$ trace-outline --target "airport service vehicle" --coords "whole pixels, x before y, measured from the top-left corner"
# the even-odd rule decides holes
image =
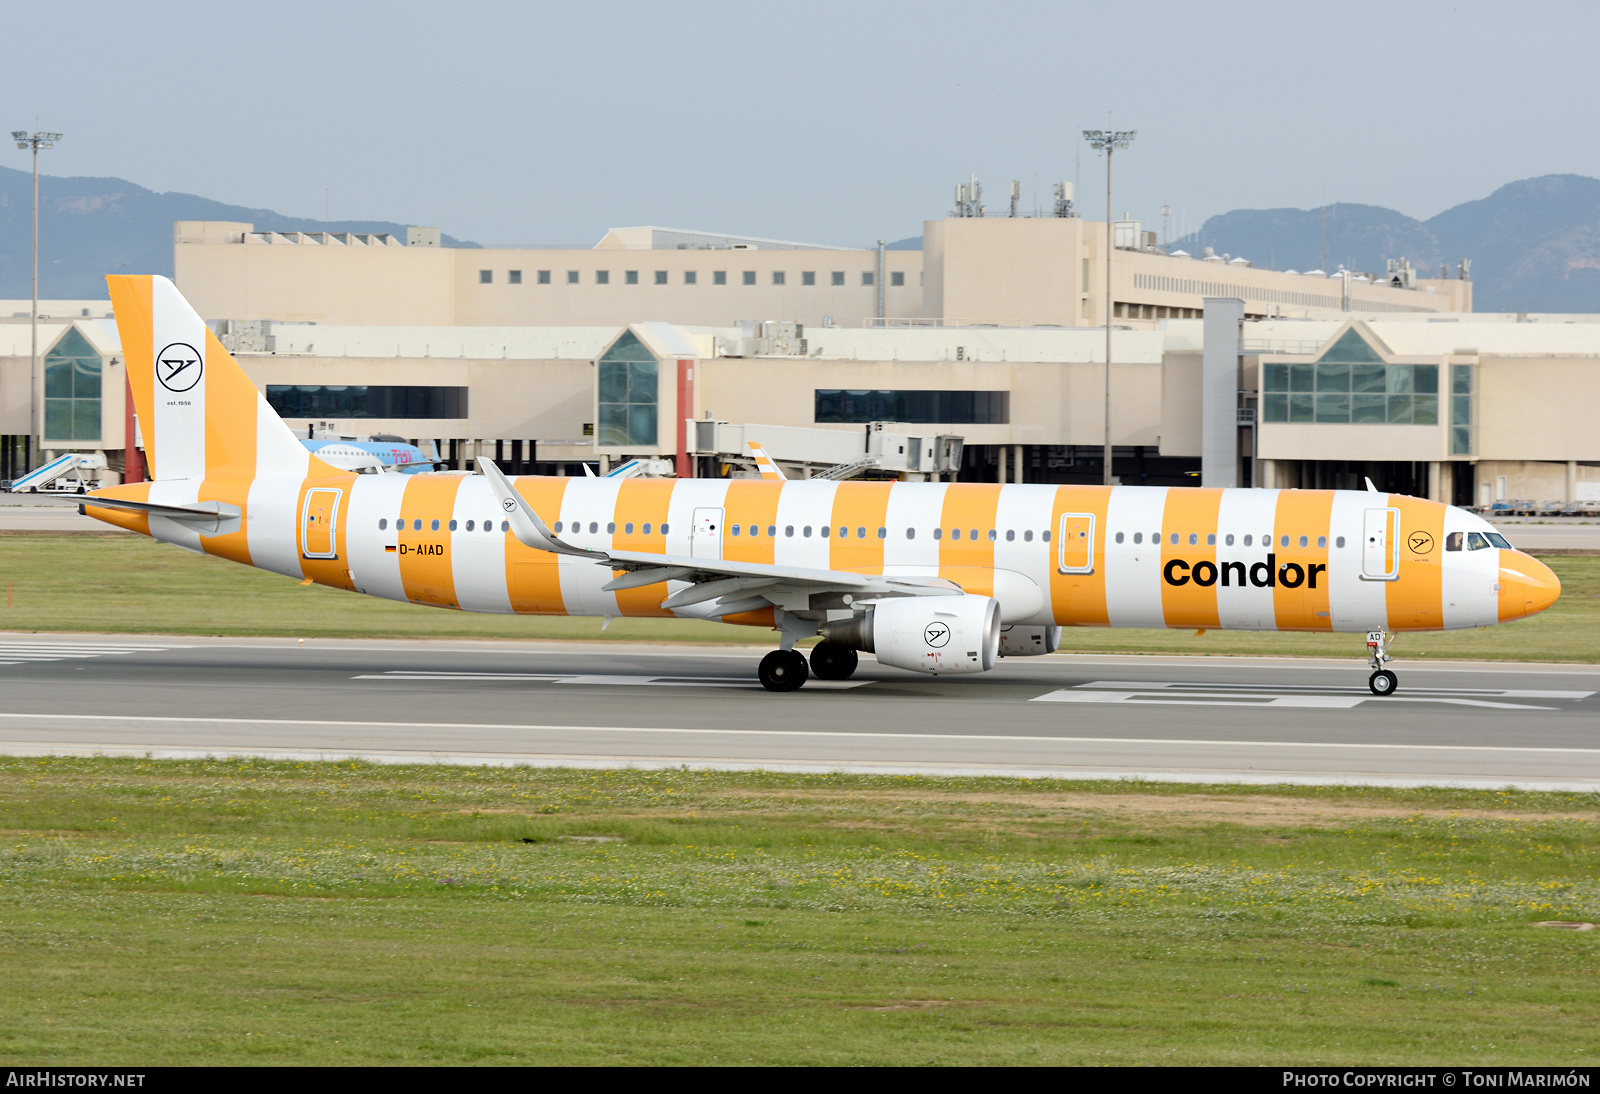
[[[1387,647],[1396,632],[1482,627],[1530,616],[1557,600],[1560,582],[1544,564],[1514,549],[1481,517],[1441,503],[1373,491],[1342,491],[791,481],[757,448],[758,479],[506,477],[492,461],[479,459],[479,474],[360,475],[334,467],[302,446],[168,279],[149,276],[108,277],[152,482],[105,488],[84,499],[84,513],[166,542],[327,586],[443,609],[539,615],[691,617],[775,629],[779,646],[762,660],[758,678],[770,691],[793,691],[809,676],[842,680],[856,669],[859,651],[873,652],[880,664],[933,675],[981,673],[1001,656],[1050,654],[1066,626],[1323,631],[1365,635],[1375,694],[1396,690]],[[808,663],[794,644],[821,635]]]
[[[104,471],[108,465],[104,453],[67,453],[4,485],[6,490],[16,493],[66,493],[85,494],[98,476],[85,476],[85,471]]]
[[[420,447],[410,444],[402,438],[384,435],[376,435],[364,439],[348,437],[303,439],[300,443],[309,451],[316,452],[321,460],[343,470],[365,474],[395,472],[403,474],[414,474],[436,470],[439,464],[436,445],[432,456],[425,454]]]

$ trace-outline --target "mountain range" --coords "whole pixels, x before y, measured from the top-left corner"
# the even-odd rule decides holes
[[[1348,269],[1383,273],[1387,259],[1407,258],[1422,276],[1435,277],[1446,263],[1454,277],[1461,259],[1470,259],[1475,311],[1600,313],[1600,180],[1576,175],[1549,175],[1506,184],[1484,199],[1463,203],[1422,221],[1387,208],[1339,202],[1326,208],[1326,249],[1324,253],[1324,209],[1237,210],[1207,219],[1200,230],[1174,243],[1198,257],[1205,246],[1275,269]]]
[[[105,299],[107,291],[103,276],[113,273],[159,273],[171,277],[173,270],[172,222],[179,220],[225,220],[251,222],[259,230],[329,231],[404,234],[406,225],[384,221],[317,221],[223,203],[190,194],[156,192],[119,178],[40,176],[40,297],[47,299]],[[0,299],[27,299],[31,294],[32,172],[0,167]],[[443,241],[449,246],[478,246],[445,236]]]
[[[1506,184],[1485,198],[1458,205],[1424,221],[1378,206],[1338,203],[1324,209],[1241,209],[1209,218],[1199,231],[1173,243],[1198,256],[1206,246],[1268,268],[1308,270],[1325,267],[1382,272],[1388,259],[1407,258],[1422,276],[1436,276],[1446,263],[1454,275],[1462,259],[1471,259],[1475,311],[1600,312],[1600,180],[1576,175],[1550,175]],[[118,178],[41,176],[40,296],[47,299],[104,299],[104,274],[122,272],[172,273],[172,223],[177,220],[247,220],[259,230],[382,232],[403,235],[405,225],[384,221],[319,221],[227,204],[191,194],[159,193]],[[0,167],[0,298],[23,299],[30,294],[31,173]],[[920,237],[891,243],[894,249],[918,249]],[[478,247],[445,235],[449,246]]]

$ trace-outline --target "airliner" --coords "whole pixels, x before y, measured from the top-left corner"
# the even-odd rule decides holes
[[[1530,616],[1556,602],[1558,577],[1472,512],[1422,499],[1369,490],[1295,490],[789,480],[759,446],[752,446],[758,479],[507,477],[490,459],[478,458],[477,473],[358,474],[333,466],[304,448],[169,280],[155,275],[107,278],[152,481],[97,490],[82,501],[86,514],[167,543],[330,587],[447,610],[534,615],[695,618],[769,629],[778,637],[757,670],[761,685],[774,692],[797,690],[810,677],[845,680],[868,651],[883,665],[933,676],[985,673],[1003,656],[1039,656],[1057,651],[1063,626],[1331,632],[1365,635],[1372,693],[1383,696],[1397,689],[1388,647],[1396,633],[1490,626]],[[808,659],[795,644],[820,636]]]
[[[303,439],[299,442],[309,451],[317,453],[320,459],[343,470],[367,474],[376,473],[415,474],[435,470],[441,465],[435,444],[431,442],[432,456],[425,454],[418,446],[408,443],[402,438],[378,434],[365,439],[347,438]]]

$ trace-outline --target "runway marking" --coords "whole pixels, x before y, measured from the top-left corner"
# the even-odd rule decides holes
[[[658,675],[500,673],[409,670],[391,670],[384,673],[352,676],[354,680],[413,681],[461,680],[482,681],[531,681],[586,685],[617,686],[704,687],[749,689],[762,687],[759,681],[744,677],[702,677]],[[812,679],[805,687],[824,690],[843,690],[864,686],[874,681],[829,681]]]
[[[1361,688],[1302,685],[1230,684],[1165,681],[1094,681],[1034,697],[1030,702],[1215,706],[1317,709],[1351,709],[1365,703],[1429,703],[1524,711],[1547,711],[1561,708],[1527,703],[1497,701],[1504,699],[1560,699],[1578,701],[1596,694],[1592,691],[1533,689],[1476,689],[1412,688],[1419,694],[1376,696]]]
[[[493,723],[472,723],[367,721],[185,717],[0,712],[0,719],[83,722],[196,724],[226,726],[282,726],[426,730],[431,732],[485,730],[502,731],[677,735],[784,737],[840,739],[880,738],[891,740],[958,741],[1001,741],[1051,744],[1180,745],[1240,747],[1358,749],[1405,751],[1519,753],[1552,753],[1600,756],[1600,748],[1289,741],[1261,741],[1218,739],[1091,737],[971,734],[896,733],[879,731],[776,730]],[[0,742],[0,750],[12,745],[33,747],[34,742]],[[229,755],[227,746],[219,746],[214,754]],[[421,754],[447,750],[418,749]]]
[[[0,666],[75,659],[86,659],[146,652],[161,652],[173,649],[189,649],[194,647],[186,645],[165,645],[161,646],[103,643],[57,643],[33,641],[0,641]]]

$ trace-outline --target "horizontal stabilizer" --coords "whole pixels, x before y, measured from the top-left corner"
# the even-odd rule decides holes
[[[201,501],[185,505],[162,504],[105,496],[91,495],[79,504],[79,513],[87,516],[86,509],[91,507],[138,512],[179,522],[198,531],[216,535],[226,521],[237,521],[242,512],[238,506],[220,501]]]

